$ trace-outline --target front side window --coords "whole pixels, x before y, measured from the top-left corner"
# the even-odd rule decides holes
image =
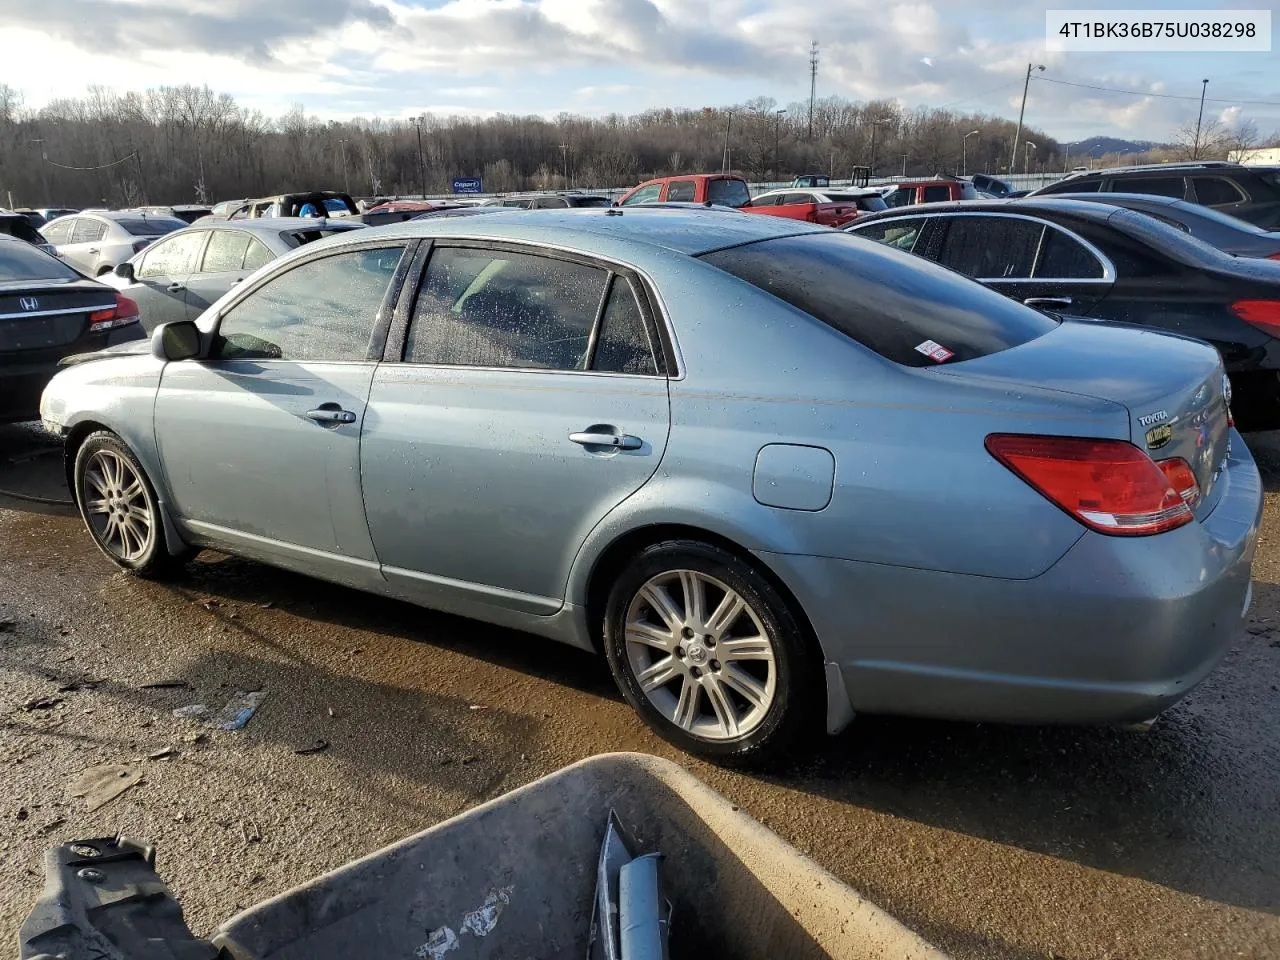
[[[920,258],[833,231],[759,241],[702,255],[700,259],[749,283],[835,329],[893,362],[916,367],[964,361],[1008,349],[1037,338],[1057,326],[1054,320],[1011,299]]]
[[[380,309],[404,250],[403,245],[351,251],[306,262],[272,278],[231,307],[224,315],[216,333],[215,360],[276,359],[299,361],[356,361],[368,359],[371,335]]]
[[[105,223],[91,218],[81,218],[76,221],[70,237],[70,243],[77,243],[98,242],[105,236],[107,228]]]
[[[750,193],[745,181],[738,179],[712,179],[707,182],[707,200],[714,205],[726,206],[735,208],[742,207],[750,201]]]
[[[1057,229],[1048,226],[1041,247],[1040,258],[1033,275],[1038,279],[1068,280],[1101,279],[1105,276],[1103,264],[1079,241]]]
[[[693,202],[695,198],[695,185],[693,181],[673,181],[668,185],[667,198],[668,201],[677,202]]]
[[[44,238],[49,242],[55,244],[67,243],[76,220],[70,219],[53,222],[43,227],[40,231]]]
[[[607,272],[596,267],[532,254],[471,248],[441,247],[433,251],[417,301],[404,355],[409,362],[472,366],[572,370],[586,369],[591,334],[604,292]]]
[[[912,187],[899,187],[884,195],[883,199],[887,207],[897,207],[909,205],[914,203],[916,189]]]
[[[208,232],[199,230],[178,235],[158,242],[148,249],[140,264],[136,274],[139,279],[169,276],[186,276],[194,270],[198,254]]]
[[[1245,201],[1246,199],[1237,186],[1228,179],[1220,177],[1193,177],[1192,182],[1198,203],[1206,206],[1229,205]]]
[[[949,186],[943,185],[925,186],[923,202],[927,203],[938,202],[943,202],[951,199],[951,190]]]
[[[252,237],[248,234],[238,230],[218,230],[212,232],[200,268],[201,273],[221,273],[239,271],[242,267],[245,255]],[[172,239],[161,243],[173,243]]]
[[[945,236],[937,262],[972,278],[989,280],[1029,278],[1044,227],[1041,222],[998,216],[957,216],[944,220]]]
[[[628,197],[621,201],[621,206],[640,204],[658,201],[661,194],[662,184],[651,184],[646,186],[641,187]]]
[[[854,235],[895,247],[908,252],[912,250],[927,220],[924,216],[915,218],[875,221],[851,230]]]

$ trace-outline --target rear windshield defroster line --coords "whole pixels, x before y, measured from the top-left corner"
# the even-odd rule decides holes
[[[1021,345],[1055,328],[1058,322],[958,274],[913,255],[840,232],[770,239],[703,254],[701,259],[765,291],[812,316],[890,360],[911,367],[937,366],[939,351],[921,352],[921,345],[931,343],[945,348],[947,364],[966,361]]]

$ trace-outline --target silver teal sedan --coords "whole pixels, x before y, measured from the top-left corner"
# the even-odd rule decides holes
[[[840,730],[858,711],[1015,722],[1102,722],[1150,719],[1209,674],[1237,634],[1250,599],[1250,570],[1263,500],[1258,471],[1231,423],[1221,359],[1203,342],[1124,326],[1056,320],[917,257],[835,231],[777,218],[641,208],[524,213],[413,222],[319,241],[269,264],[194,320],[162,325],[137,354],[95,354],[57,375],[42,398],[45,427],[65,438],[69,473],[89,533],[111,561],[140,575],[157,575],[206,547],[603,652],[624,696],[659,733],[685,749],[725,761],[778,757],[808,732]]]

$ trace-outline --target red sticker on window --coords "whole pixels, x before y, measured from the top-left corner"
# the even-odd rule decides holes
[[[931,340],[928,340],[916,346],[914,349],[939,363],[944,362],[955,355],[952,351],[937,343]]]

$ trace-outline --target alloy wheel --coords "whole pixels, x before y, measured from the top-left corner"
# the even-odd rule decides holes
[[[687,733],[710,740],[733,740],[747,735],[763,721],[774,701],[778,676],[774,640],[747,599],[721,581],[701,572],[684,569],[664,572],[647,580],[631,601],[625,617],[625,645],[628,662],[638,685],[650,702],[666,718]]]
[[[98,540],[115,557],[126,562],[136,562],[145,556],[155,537],[155,525],[151,503],[142,479],[126,459],[110,449],[101,449],[94,452],[84,471],[81,492],[87,518]]]

